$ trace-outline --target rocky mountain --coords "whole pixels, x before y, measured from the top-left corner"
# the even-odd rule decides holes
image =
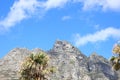
[[[113,71],[111,68],[111,66],[108,60],[103,57],[98,55],[95,53],[94,53],[88,57],[83,54],[75,47],[66,41],[62,41],[58,40],[59,41],[56,41],[52,49],[48,51],[43,51],[46,52],[50,57],[50,64],[51,66],[55,66],[57,70],[56,72],[50,75],[48,80],[120,80],[120,73],[118,72]],[[31,54],[32,52],[36,53],[44,50],[39,49],[29,50],[25,48],[16,48],[12,50],[4,57],[5,58],[0,59],[0,80],[18,80],[19,74],[18,76],[18,71],[20,67],[20,63],[22,62],[24,58]]]

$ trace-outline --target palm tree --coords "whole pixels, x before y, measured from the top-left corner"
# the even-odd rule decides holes
[[[112,56],[110,60],[110,61],[112,64],[112,68],[117,71],[118,70],[120,69],[120,44],[118,43],[117,45],[116,43],[113,49],[113,53],[117,56]]]
[[[52,72],[53,72],[53,69],[55,68],[51,67],[49,68],[48,66],[49,58],[44,52],[40,52],[36,54],[32,54],[24,60],[21,66],[20,73],[21,75],[20,80],[46,80],[48,79],[44,76],[47,75]]]

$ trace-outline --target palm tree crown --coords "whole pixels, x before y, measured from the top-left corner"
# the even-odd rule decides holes
[[[117,56],[112,56],[110,60],[110,61],[112,64],[112,68],[117,71],[118,70],[120,69],[120,44],[118,43],[117,45],[116,43],[113,49],[113,53]]]
[[[40,52],[36,54],[32,54],[25,59],[22,64],[21,67],[20,72],[20,76],[21,74],[20,80],[45,80],[48,79],[44,76],[50,73],[51,72],[53,72],[53,68],[51,67],[50,69],[48,66],[49,59],[48,55],[43,52]]]

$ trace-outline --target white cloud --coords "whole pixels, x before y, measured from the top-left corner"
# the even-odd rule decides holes
[[[32,17],[30,16],[36,14],[36,9],[39,13],[39,10],[43,10],[41,13],[45,11],[46,9],[46,11],[52,8],[57,8],[62,6],[69,1],[71,0],[49,0],[45,1],[33,0],[18,0],[16,1],[15,1],[13,5],[10,10],[10,11],[7,15],[7,16],[2,19],[1,21],[0,19],[0,28],[1,30],[5,29],[6,30],[14,26],[18,23],[25,19],[30,18],[28,17]]]
[[[100,7],[103,9],[101,10],[113,10],[120,11],[120,4],[119,6],[120,0],[41,0],[43,1],[37,0],[16,0],[13,4],[13,6],[11,8],[9,13],[4,18],[0,20],[0,29],[8,29],[14,26],[18,23],[19,23],[23,20],[28,18],[32,16],[30,15],[33,15],[37,13],[35,12],[44,13],[46,11],[47,11],[53,8],[60,8],[67,4],[69,2],[78,2],[83,3],[83,9],[86,10],[95,8]],[[66,20],[71,18],[68,16],[64,16],[62,20]],[[41,15],[40,13],[39,15]]]
[[[37,5],[41,5],[35,0],[18,0],[20,1],[16,1],[11,8],[9,13],[8,14],[4,19],[0,21],[0,27],[5,27],[3,28],[8,29],[13,26],[17,23],[18,23],[24,19],[28,18],[33,12],[34,14],[35,9],[39,6]]]
[[[70,1],[71,0],[49,0],[44,3],[45,9],[47,9],[47,10],[52,8],[63,7],[66,3]]]
[[[86,44],[90,42],[90,43],[94,43],[100,41],[104,41],[110,38],[120,38],[120,29],[117,29],[115,28],[110,27],[103,30],[99,31],[98,31],[93,34],[89,34],[85,36],[81,36],[78,34],[75,35],[75,42],[76,46],[81,46]]]
[[[62,19],[63,21],[71,19],[71,16],[63,16]]]
[[[79,2],[83,4],[83,10],[89,10],[93,9],[102,8],[103,11],[109,10],[116,11],[120,11],[120,4],[119,6],[120,0],[74,0],[74,2]]]
[[[109,9],[117,11],[120,11],[120,0],[106,0],[106,3],[108,4],[104,4],[103,8],[105,9]]]

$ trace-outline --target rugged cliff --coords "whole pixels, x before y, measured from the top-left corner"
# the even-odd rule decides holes
[[[111,68],[111,66],[108,60],[103,57],[98,55],[95,53],[94,53],[88,57],[81,53],[77,48],[73,46],[69,43],[66,41],[56,41],[52,49],[48,51],[44,51],[50,56],[50,65],[55,66],[57,69],[57,71],[49,76],[49,80],[120,80],[118,73],[114,72]],[[43,51],[40,49],[35,49],[30,51],[30,50],[23,48],[16,48],[12,50],[5,56],[5,57],[0,60],[0,80],[17,80],[19,76],[18,74],[19,66],[20,68],[20,63],[22,60],[33,52],[37,53],[38,52]]]

